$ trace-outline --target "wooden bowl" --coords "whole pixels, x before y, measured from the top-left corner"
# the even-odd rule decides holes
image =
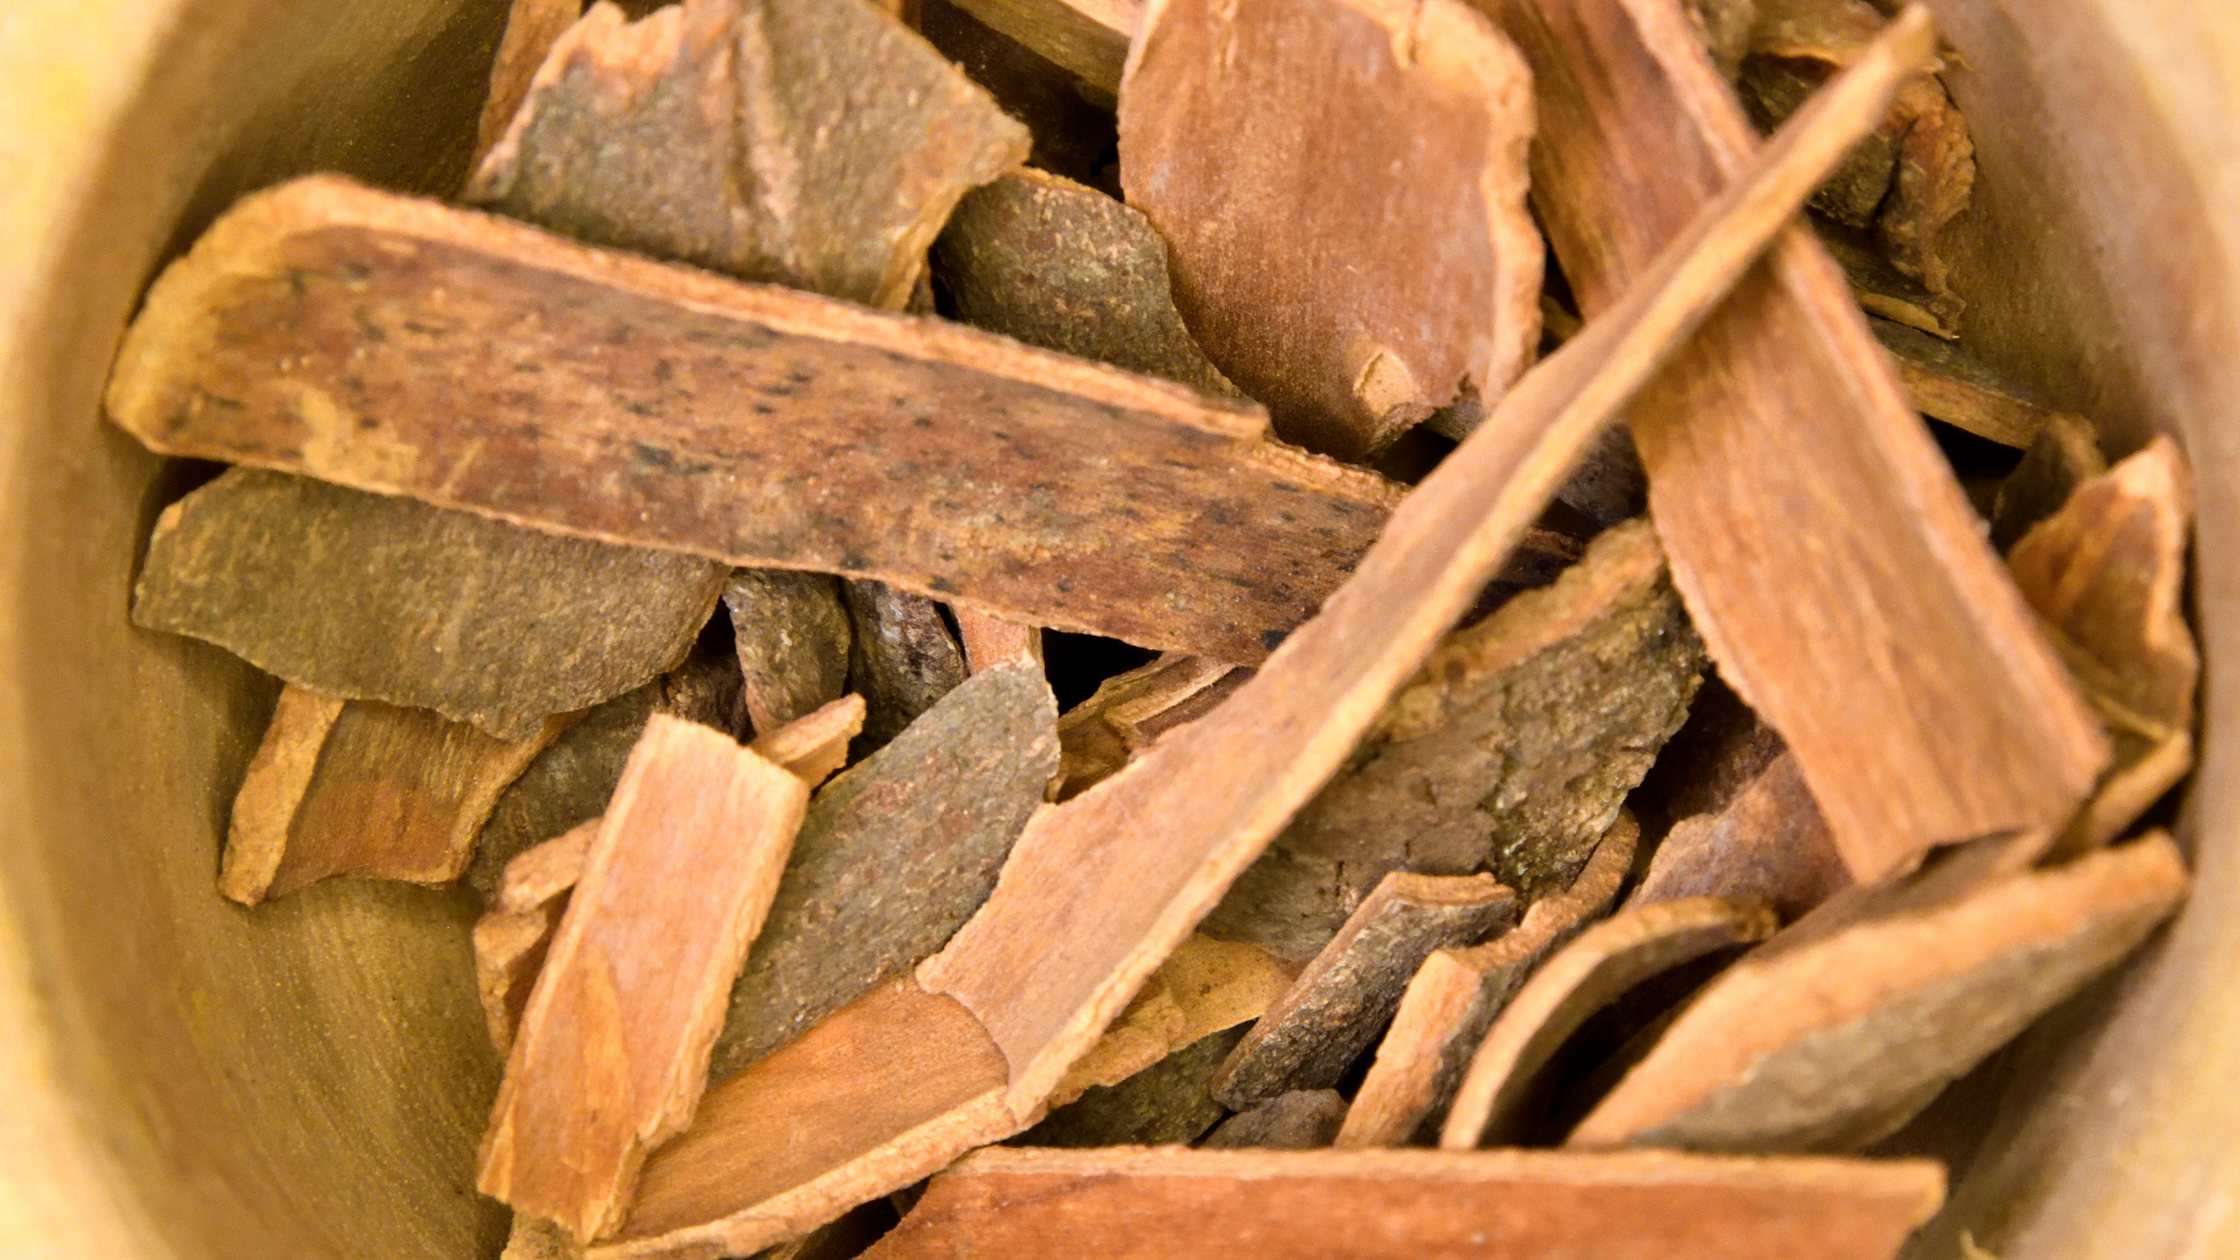
[[[391,187],[442,193],[459,180],[505,7],[502,0],[8,0],[0,15],[0,655],[0,1255],[461,1260],[496,1253],[505,1216],[473,1191],[473,1154],[498,1072],[473,994],[464,896],[339,880],[246,914],[212,889],[227,806],[274,697],[273,685],[218,649],[128,627],[126,592],[153,515],[182,475],[99,421],[98,398],[118,336],[152,273],[239,194],[306,170],[337,169]],[[1962,1230],[2004,1260],[2240,1255],[2240,987],[2240,711],[2240,548],[2240,132],[2240,17],[2225,0],[1942,0],[1936,5],[1967,66],[1953,78],[1979,147],[1981,178],[1960,271],[1973,347],[2053,400],[2098,418],[2119,455],[2158,429],[2179,435],[2200,481],[2199,603],[2209,660],[2205,757],[2185,815],[2199,886],[2179,921],[2127,972],[2056,1013],[1939,1108],[1956,1169],[1952,1208],[1916,1242],[1920,1256],[1960,1256]]]

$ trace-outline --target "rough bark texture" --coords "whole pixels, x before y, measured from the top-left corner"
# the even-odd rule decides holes
[[[1235,395],[1236,391],[1199,349],[1175,308],[1169,279],[1166,244],[1143,214],[1094,189],[1045,172],[1022,169],[966,196],[935,246],[933,261],[952,297],[958,319],[1029,343],[1175,381],[1212,394]]]
[[[244,199],[158,281],[122,352],[108,401],[112,419],[160,451],[289,469],[571,534],[707,554],[740,566],[808,569],[873,579],[1033,624],[1252,664],[1322,603],[1382,527],[1400,492],[1382,479],[1269,441],[1256,411],[949,323],[898,316],[578,245],[508,221],[315,177]]]
[[[1230,380],[1267,405],[1286,440],[1350,460],[1372,452],[1468,391],[1491,404],[1530,362],[1538,342],[1543,246],[1524,206],[1526,149],[1532,133],[1529,76],[1514,52],[1479,15],[1455,0],[1428,0],[1403,6],[1346,0],[1162,0],[1146,7],[1120,93],[1121,173],[1128,201],[1148,216],[1171,247],[1176,305],[1199,343]]]
[[[1200,1144],[1202,1149],[1265,1149],[1298,1150],[1328,1147],[1333,1143],[1343,1123],[1347,1108],[1346,1100],[1334,1089],[1289,1091],[1221,1122]]]
[[[1793,920],[1853,883],[1793,757],[1784,753],[1768,764],[1719,811],[1685,818],[1674,825],[1657,847],[1646,872],[1627,903],[1629,907],[1689,897],[1762,898],[1773,905],[1784,922]]]
[[[1681,726],[1700,678],[1704,655],[1666,575],[1655,533],[1642,521],[1606,532],[1554,587],[1520,595],[1485,621],[1451,635],[1391,705],[1340,776],[1306,807],[1205,922],[1208,934],[1257,943],[1289,958],[1313,957],[1382,877],[1395,870],[1456,876],[1484,868],[1528,900],[1568,885],[1669,736]]]
[[[711,1075],[720,1081],[804,1032],[816,1022],[937,951],[986,898],[1018,832],[1038,805],[1057,763],[1054,701],[1038,669],[1014,665],[978,674],[945,696],[889,745],[826,785],[811,803],[767,924],[733,987],[726,1022],[711,1061]]]
[[[1019,1146],[1068,1148],[1194,1143],[1222,1120],[1228,1110],[1210,1094],[1214,1074],[1247,1032],[1241,1025],[1190,1043],[1116,1085],[1091,1087],[1078,1099],[1054,1110],[1040,1123],[1012,1140]]]
[[[809,796],[801,780],[706,726],[658,715],[649,722],[594,840],[522,1020],[482,1145],[477,1186],[489,1196],[560,1223],[584,1243],[621,1225],[647,1152],[689,1124],[706,1084],[707,1055],[721,1019],[723,993],[762,924]]]
[[[2055,414],[2027,447],[2022,459],[1998,488],[1992,516],[1992,542],[2003,552],[2012,548],[2031,528],[2060,509],[2080,485],[2108,471],[2094,426],[2082,417],[2069,414]]]
[[[449,883],[464,871],[496,801],[532,760],[566,728],[573,714],[549,720],[526,742],[508,742],[431,712],[362,700],[336,701],[291,687],[284,691],[261,749],[236,800],[219,890],[248,905],[336,876],[368,876],[435,885]],[[306,775],[302,758],[314,748]]]
[[[840,697],[847,690],[849,658],[853,635],[837,579],[825,574],[750,569],[734,571],[722,595],[731,616],[751,730],[771,732]]]
[[[599,4],[551,52],[513,125],[470,182],[467,198],[584,240],[899,310],[916,285],[928,246],[962,193],[1026,159],[1028,133],[916,33],[861,0],[688,0],[630,24],[613,5]]]
[[[235,468],[173,505],[160,517],[134,594],[135,624],[215,642],[284,680],[331,695],[428,709],[512,741],[528,740],[552,714],[582,710],[621,693],[680,662],[713,608],[722,569],[698,558],[547,535],[468,514],[272,472]]]
[[[1386,876],[1348,919],[1335,938],[1304,969],[1290,990],[1259,1018],[1214,1079],[1214,1096],[1238,1112],[1290,1092],[1333,1087],[1385,1029],[1409,980],[1432,950],[1471,944],[1514,921],[1516,895],[1489,876],[1439,877],[1396,872]]]
[[[1695,999],[1649,1053],[1573,1132],[1576,1146],[1636,1145],[1759,1151],[1857,1149],[1892,1131],[2035,1018],[2128,954],[2173,909],[2187,885],[2186,865],[2165,834],[2049,870],[2021,872],[1939,905],[1875,914],[1792,948],[1769,947],[1733,966]]]
[[[963,653],[935,601],[873,581],[853,581],[842,584],[845,604],[853,628],[849,665],[849,687],[866,698],[868,713],[863,733],[858,738],[854,754],[860,757],[885,745],[966,678],[967,671]]]

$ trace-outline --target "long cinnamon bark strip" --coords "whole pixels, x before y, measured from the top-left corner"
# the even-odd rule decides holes
[[[2105,742],[1982,534],[1947,465],[1905,399],[1835,268],[1803,227],[1794,228],[1628,416],[1650,477],[1652,506],[1681,592],[1722,674],[1788,741],[1855,877],[1872,880],[1904,868],[1933,844],[2065,822],[2108,757]],[[1539,119],[1531,188],[1556,254],[1588,314],[1608,309],[1716,190],[1748,164],[1756,144],[1749,126],[1673,0],[1480,0],[1531,61]]]
[[[692,557],[550,536],[459,512],[265,471],[234,468],[167,508],[159,520],[133,597],[134,624],[212,641],[287,681],[335,696],[429,709],[512,742],[531,739],[551,715],[597,705],[680,663],[712,611],[723,579],[720,567]]]
[[[900,1226],[866,1253],[866,1260],[1006,1260],[1091,1255],[1119,1260],[1211,1260],[1250,1255],[1324,1260],[1400,1254],[1416,1260],[1535,1260],[1556,1256],[1676,1260],[1886,1260],[1943,1200],[1943,1173],[1931,1160],[1723,1159],[1655,1152],[1589,1156],[1551,1152],[1078,1150],[997,1149],[975,1153],[938,1178]]]
[[[330,877],[356,875],[441,885],[460,877],[474,852],[477,837],[501,794],[576,715],[552,719],[526,742],[507,742],[431,712],[360,700],[341,701],[291,686],[284,693],[235,804],[219,888],[227,896],[250,906]]]
[[[2167,836],[2160,834],[2046,871],[2026,871],[1922,910],[1877,915],[1785,950],[1780,941],[1731,968],[1709,986],[1568,1139],[1573,1146],[1650,1145],[1716,1150],[1856,1149],[1893,1130],[2031,1021],[2129,953],[2174,907],[2188,883],[2184,862]]]
[[[1547,962],[1518,993],[1479,1046],[1443,1126],[1440,1146],[1453,1151],[1517,1142],[1544,1069],[1563,1044],[1590,1017],[1635,986],[1659,974],[1719,950],[1754,943],[1772,934],[1779,922],[1768,903],[1697,896],[1631,909],[1586,930]]]
[[[1568,466],[1791,217],[1850,141],[1873,124],[1895,83],[1928,56],[1933,30],[1917,10],[1803,111],[1633,297],[1522,379],[1477,432],[1411,493],[1351,581],[1228,702],[1172,734],[1128,770],[1029,824],[987,905],[920,974],[904,1007],[951,1012],[929,1051],[952,1063],[996,1061],[997,1072],[927,1090],[902,1057],[868,1050],[906,1037],[882,1001],[863,998],[726,1086],[721,1110],[674,1145],[658,1184],[650,1174],[624,1241],[600,1252],[609,1257],[748,1250],[804,1231],[851,1205],[915,1182],[966,1150],[1020,1130],[1133,993],[1295,809],[1321,786],[1563,482]],[[818,1059],[849,1064],[846,1078],[809,1084],[794,1072]]]
[[[1539,339],[1538,300],[1546,251],[1525,207],[1526,151],[1532,130],[1529,78],[1514,49],[1462,0],[1149,0],[1119,92],[1121,178],[1129,205],[1145,213],[1170,246],[1176,306],[1208,358],[1249,395],[1266,403],[1285,440],[1344,459],[1362,459],[1458,398],[1497,399],[1531,361]]]
[[[1333,1087],[1380,1032],[1398,1004],[1410,977],[1434,949],[1475,942],[1513,919],[1516,894],[1487,875],[1441,877],[1395,872],[1387,875],[1352,914],[1337,935],[1302,972],[1289,991],[1261,1016],[1215,1077],[1212,1093],[1225,1105],[1239,1112],[1290,1091]]]
[[[707,1054],[721,1020],[723,994],[763,920],[806,806],[808,790],[801,780],[707,727],[657,715],[649,723],[603,821],[523,1018],[482,1148],[477,1188],[517,1208],[556,1220],[584,1242],[619,1223],[646,1152],[688,1124],[704,1088]]]
[[[123,351],[108,402],[115,421],[158,450],[288,469],[566,533],[706,554],[741,566],[813,569],[878,580],[1022,621],[1245,663],[1257,660],[1326,598],[1383,525],[1399,491],[1381,479],[1268,442],[1258,412],[953,325],[910,319],[581,246],[522,225],[315,176],[244,200],[159,280]]]
[[[1587,866],[1566,892],[1533,904],[1518,927],[1482,946],[1435,951],[1411,979],[1337,1139],[1337,1145],[1349,1147],[1399,1146],[1441,1123],[1485,1034],[1537,965],[1607,911],[1632,865],[1640,828],[1630,816],[1622,816],[1599,843]]]

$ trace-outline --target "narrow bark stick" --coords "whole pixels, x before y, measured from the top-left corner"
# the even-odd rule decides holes
[[[738,565],[842,572],[1036,624],[1250,664],[1329,595],[1383,525],[1399,490],[1381,479],[1268,441],[1258,412],[953,325],[895,316],[578,245],[519,224],[314,177],[244,199],[159,279],[123,350],[109,396],[110,417],[156,450],[281,468],[564,533],[702,554]]]
[[[1539,339],[1538,304],[1545,250],[1525,205],[1527,148],[1532,130],[1529,77],[1514,49],[1462,0],[1416,0],[1403,6],[1359,0],[1152,0],[1145,6],[1119,94],[1121,177],[1129,205],[1141,209],[1169,243],[1176,305],[1207,355],[1231,381],[1267,405],[1284,440],[1342,458],[1359,460],[1461,397],[1496,401],[1531,361]]]
[[[1201,1149],[1266,1149],[1301,1150],[1331,1147],[1347,1113],[1347,1102],[1335,1089],[1290,1091],[1221,1122],[1200,1144]]]
[[[1721,1159],[1656,1152],[1590,1156],[1554,1152],[1051,1150],[999,1148],[973,1154],[939,1177],[901,1225],[866,1253],[866,1260],[1026,1260],[1065,1255],[1130,1260],[1220,1260],[1247,1255],[1323,1260],[1402,1254],[1414,1260],[1536,1260],[1554,1256],[1661,1257],[1665,1260],[1887,1260],[1943,1200],[1943,1172],[1933,1161],[1771,1160]]]
[[[601,703],[680,663],[715,606],[723,571],[699,558],[546,535],[468,514],[266,471],[233,469],[164,510],[134,592],[134,624],[214,642],[285,680],[333,696],[428,709],[514,742],[532,739],[550,716]]]
[[[1074,75],[1109,99],[1118,92],[1131,39],[1139,21],[1144,0],[954,0],[959,8]]]
[[[1823,250],[1798,225],[1629,414],[1629,427],[1650,474],[1650,501],[1680,591],[1723,677],[1787,739],[1855,877],[1875,880],[1914,864],[1930,846],[2003,831],[2062,825],[2108,758],[2105,742],[2006,573],[1984,543],[1974,515]],[[1673,0],[1480,0],[1531,61],[1540,121],[1531,188],[1553,247],[1587,314],[1611,309],[1698,209],[1751,160],[1756,138]]]
[[[1516,894],[1487,875],[1441,877],[1394,872],[1385,876],[1282,997],[1261,1016],[1215,1077],[1212,1093],[1224,1105],[1239,1112],[1291,1091],[1331,1088],[1379,1035],[1399,1003],[1409,979],[1434,949],[1471,944],[1513,920]]]
[[[1870,317],[1869,324],[1876,337],[1893,356],[1899,381],[1916,411],[2004,446],[2026,449],[2062,414],[2022,397],[2018,390],[1947,342],[1904,325]]]
[[[1464,1151],[1484,1144],[1507,1145],[1517,1142],[1545,1068],[1570,1036],[1591,1016],[1634,987],[1673,968],[1719,950],[1754,943],[1771,935],[1779,922],[1768,903],[1698,896],[1629,910],[1584,931],[1535,974],[1496,1021],[1477,1050],[1442,1129],[1441,1147]]]
[[[1565,893],[1534,903],[1516,928],[1481,946],[1434,951],[1410,981],[1335,1143],[1347,1147],[1401,1146],[1443,1122],[1464,1075],[1488,1030],[1539,963],[1608,911],[1633,862],[1640,829],[1630,816],[1623,815],[1599,842],[1586,867]]]
[[[688,1125],[705,1086],[707,1054],[721,1022],[723,994],[763,921],[808,801],[803,781],[707,727],[657,715],[649,723],[603,821],[522,1019],[482,1149],[477,1188],[517,1208],[557,1221],[584,1242],[619,1225],[647,1152]]]
[[[1522,379],[1474,434],[1412,492],[1352,579],[1226,703],[1165,739],[1130,769],[1029,824],[989,901],[906,992],[901,1007],[956,1013],[927,1052],[996,1069],[930,1089],[899,1056],[857,1051],[934,1034],[894,1027],[898,1007],[863,998],[732,1083],[718,1140],[683,1140],[657,1197],[651,1175],[626,1242],[600,1251],[613,1260],[699,1249],[742,1252],[806,1230],[855,1204],[922,1179],[964,1151],[1021,1130],[1119,1010],[1288,818],[1317,791],[1545,507],[1576,458],[1769,244],[1852,140],[1876,120],[1898,81],[1928,54],[1932,28],[1916,11],[1801,113],[1628,300]],[[794,1073],[821,1055],[846,1059],[849,1076],[812,1083]],[[787,1146],[803,1130],[819,1137]]]
[[[1650,1051],[1571,1133],[1573,1146],[1647,1145],[1754,1151],[1860,1148],[1901,1125],[1934,1097],[2046,1010],[2130,953],[2176,905],[2188,882],[2184,862],[2166,835],[2159,835],[2049,870],[2022,872],[1923,909],[1875,914],[1785,948],[1781,940],[1731,968],[1702,992]]]

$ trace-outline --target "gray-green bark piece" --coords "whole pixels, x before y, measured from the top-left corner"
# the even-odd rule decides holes
[[[1528,901],[1569,885],[1663,744],[1681,726],[1702,675],[1704,651],[1670,583],[1655,534],[1644,520],[1607,530],[1554,586],[1519,595],[1484,621],[1450,635],[1398,696],[1337,778],[1306,806],[1201,926],[1208,935],[1254,943],[1295,961],[1314,957],[1388,871],[1457,875],[1485,869]]]
[[[885,748],[832,780],[813,798],[773,905],[732,993],[727,1021],[713,1052],[709,1078],[720,1080],[798,1036],[823,1017],[940,949],[987,897],[1017,835],[1038,806],[1058,762],[1055,701],[1038,667],[1006,664],[977,674],[944,697]]]
[[[689,0],[630,24],[612,5],[598,5],[554,46],[513,125],[469,183],[468,199],[584,240],[891,309],[903,306],[923,269],[925,252],[961,194],[1025,160],[1030,135],[914,31],[863,0]]]
[[[1210,1081],[1215,1071],[1246,1033],[1241,1025],[1200,1039],[1117,1085],[1093,1087],[1074,1102],[1052,1111],[1043,1121],[1013,1141],[1026,1146],[1085,1148],[1122,1145],[1159,1145],[1194,1142],[1221,1121],[1227,1110],[1210,1095]]]
[[[1165,243],[1145,216],[1103,193],[1048,172],[1026,169],[1010,173],[965,197],[934,247],[934,265],[947,284],[960,320],[1046,348],[1173,380],[1208,393],[1236,397],[1236,389],[1203,354],[1185,326],[1172,300]]]
[[[964,656],[935,601],[876,581],[860,580],[844,582],[842,592],[853,629],[847,687],[866,698],[867,722],[852,751],[858,758],[885,745],[968,676]]]
[[[1242,1111],[1292,1091],[1334,1087],[1389,1023],[1411,978],[1434,949],[1475,943],[1515,919],[1516,896],[1489,876],[1425,876],[1396,871],[1387,875],[1353,913],[1336,936],[1300,974],[1291,987],[1255,1024],[1215,1077],[1213,1093],[1225,1106]]]
[[[589,708],[639,685],[682,660],[712,612],[726,569],[701,558],[560,537],[461,512],[274,472],[235,468],[166,509],[156,525],[133,602],[135,624],[212,641],[285,680],[332,696],[429,709],[513,743],[529,740],[553,714]]]
[[[846,693],[852,631],[838,580],[830,575],[779,570],[735,570],[722,595],[733,624],[737,655],[744,681],[744,702],[754,733],[770,733]]]
[[[1317,1149],[1331,1146],[1339,1133],[1348,1108],[1346,1100],[1333,1089],[1290,1091],[1222,1121],[1199,1145],[1205,1149]]]

